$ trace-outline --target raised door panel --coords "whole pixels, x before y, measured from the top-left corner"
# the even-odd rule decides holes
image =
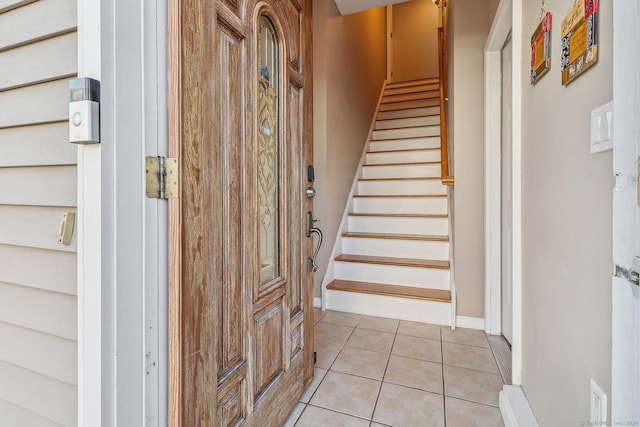
[[[286,136],[291,176],[289,183],[289,196],[290,200],[289,221],[292,230],[305,230],[306,224],[305,212],[303,212],[303,198],[306,177],[300,176],[305,168],[303,154],[304,142],[302,133],[304,120],[303,114],[304,108],[302,90],[299,84],[288,80],[288,112],[286,122]],[[291,238],[290,243],[290,254],[291,259],[288,288],[290,313],[291,317],[303,310],[303,289],[302,284],[307,274],[304,241],[298,238]]]
[[[242,54],[243,42],[225,26],[218,25],[217,38],[219,65],[219,77],[216,87],[216,107],[219,117],[219,128],[214,135],[213,143],[216,147],[216,182],[220,183],[219,187],[214,187],[209,190],[217,193],[221,203],[216,210],[214,220],[224,225],[220,227],[219,246],[215,268],[220,270],[221,280],[217,282],[218,308],[218,377],[222,378],[232,369],[246,360],[243,341],[246,336],[246,327],[243,315],[243,284],[242,215],[244,200],[241,196],[243,189],[242,164],[244,140],[244,119],[243,80],[230,82],[236,76],[241,76],[244,68]]]
[[[247,416],[247,410],[246,399],[247,393],[246,388],[246,367],[238,370],[237,374],[232,376],[227,380],[223,382],[226,384],[219,389],[216,425],[223,426],[234,426],[243,422]]]
[[[284,324],[283,319],[284,315],[281,301],[279,300],[259,311],[255,316],[254,339],[255,344],[253,357],[254,363],[253,369],[254,371],[254,400],[259,400],[261,396],[268,388],[271,384],[284,370],[283,328]]]

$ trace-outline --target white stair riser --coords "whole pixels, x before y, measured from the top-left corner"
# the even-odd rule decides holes
[[[440,115],[440,109],[439,105],[435,106],[418,108],[400,110],[390,111],[383,111],[379,112],[376,120],[383,120],[405,118],[410,118],[423,116]]]
[[[393,213],[402,214],[406,213],[425,214],[447,214],[447,198],[355,198],[353,204],[355,213]]]
[[[450,290],[450,271],[447,269],[436,269],[372,264],[345,262],[336,262],[335,267],[335,274],[336,279],[403,286],[407,286],[428,289],[437,289]]]
[[[380,120],[375,123],[375,130],[399,128],[421,126],[438,125],[440,121],[439,115],[434,115],[430,116],[418,117],[395,119],[391,120]]]
[[[403,94],[391,95],[386,94],[383,96],[382,103],[391,103],[421,99],[426,99],[424,98],[433,99],[439,97],[439,90],[432,90],[424,92],[415,92]]]
[[[384,104],[381,105],[379,111],[391,111],[408,109],[417,108],[421,108],[428,107],[439,106],[439,98],[433,99],[416,100],[399,102]]]
[[[428,84],[422,84],[413,86],[394,88],[387,88],[384,93],[384,96],[396,95],[415,92],[434,91],[439,91],[439,83],[430,83]]]
[[[446,188],[439,179],[431,179],[427,180],[402,180],[380,181],[360,181],[358,184],[358,195],[388,195],[392,194],[405,195],[415,195],[446,194]]]
[[[369,151],[375,152],[376,151],[401,150],[408,149],[440,148],[441,143],[439,135],[438,137],[432,137],[409,139],[404,139],[381,141],[370,141]]]
[[[396,139],[418,137],[440,136],[440,126],[423,126],[425,127],[395,129],[381,130],[373,131],[372,140],[388,139]]]
[[[440,161],[441,159],[440,150],[427,150],[423,151],[396,151],[376,152],[368,153],[366,156],[366,164],[404,163],[409,162],[427,162]]]
[[[363,178],[393,178],[426,177],[439,177],[441,174],[440,162],[435,164],[400,165],[372,166],[363,166],[362,170]]]
[[[348,216],[348,227],[349,231],[357,232],[376,233],[384,232],[388,233],[407,234],[448,235],[448,218],[423,218],[401,217],[385,217],[363,216]]]
[[[390,318],[450,326],[451,322],[451,303],[420,300],[415,299],[392,297],[349,292],[336,291],[328,290],[326,308],[331,310],[355,313],[373,316]]]
[[[342,253],[348,254],[387,257],[395,257],[419,259],[444,260],[448,260],[449,254],[449,242],[431,241],[407,240],[344,237],[342,237]]]
[[[409,87],[425,84],[434,84],[439,83],[439,77],[431,77],[429,78],[421,79],[413,81],[401,82],[392,82],[387,84],[386,87],[388,89],[394,88]]]

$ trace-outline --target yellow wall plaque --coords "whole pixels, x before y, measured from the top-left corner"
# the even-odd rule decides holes
[[[546,73],[550,69],[551,63],[551,56],[550,52],[551,48],[551,12],[546,12],[531,38],[531,76],[530,81],[532,85],[536,83],[540,77]]]
[[[561,68],[562,78],[562,84],[566,85],[572,81],[597,62],[598,55],[597,32],[598,0],[578,0],[563,20],[561,28],[562,42]]]

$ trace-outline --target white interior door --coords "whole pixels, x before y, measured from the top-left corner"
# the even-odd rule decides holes
[[[613,171],[616,177],[613,199],[613,260],[615,264],[629,270],[640,271],[640,237],[640,217],[638,179],[640,148],[640,34],[637,30],[640,26],[640,4],[635,0],[616,0],[614,7],[614,48],[613,83],[614,89],[613,110],[615,114],[613,128]],[[612,414],[609,420],[614,424],[629,425],[640,420],[640,288],[626,277],[623,271],[613,277],[612,290],[612,379],[611,402]]]
[[[507,341],[512,342],[513,321],[512,270],[512,255],[513,251],[512,230],[513,205],[512,200],[512,44],[510,36],[502,50],[502,66],[501,134],[501,271],[501,311],[502,315],[501,324],[503,334]]]

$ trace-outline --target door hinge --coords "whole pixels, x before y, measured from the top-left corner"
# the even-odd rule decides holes
[[[167,199],[178,198],[178,158],[156,157],[150,156],[146,158],[146,194],[148,198]]]

